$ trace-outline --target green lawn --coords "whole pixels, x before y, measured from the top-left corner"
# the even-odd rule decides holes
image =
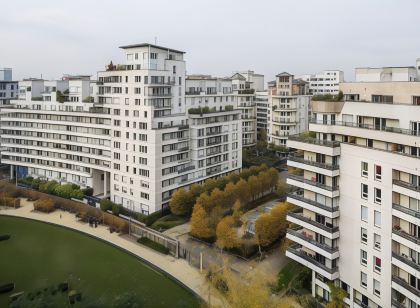
[[[68,307],[67,294],[58,292],[52,297],[53,289],[61,282],[68,281],[71,289],[75,289],[82,292],[82,301],[72,307],[198,307],[199,303],[194,295],[177,284],[172,280],[141,262],[136,258],[108,244],[77,232],[60,227],[30,220],[0,216],[0,234],[11,234],[11,239],[0,242],[0,285],[12,282],[16,285],[15,290],[7,294],[0,294],[0,307],[8,307],[8,296],[12,293],[25,291],[25,296],[38,293],[37,300],[27,301],[30,303],[19,307]],[[36,301],[43,296],[47,298],[44,303],[38,305]]]
[[[150,227],[156,230],[161,232],[169,229],[182,224],[186,223],[188,220],[187,218],[170,214],[169,214],[155,221]]]
[[[291,281],[299,275],[303,274],[301,273],[307,271],[306,267],[294,261],[291,261],[279,272],[278,277],[278,291],[282,291],[288,288]]]

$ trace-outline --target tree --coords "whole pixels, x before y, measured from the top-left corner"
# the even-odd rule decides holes
[[[221,190],[223,190],[227,184],[228,182],[228,181],[227,177],[223,176],[225,177],[219,177],[216,181],[216,187],[220,189]]]
[[[231,207],[231,204],[228,203],[228,199],[225,192],[220,190],[219,188],[216,188],[211,192],[210,197],[210,201],[212,205],[212,207],[220,206],[222,208],[226,209]]]
[[[233,204],[235,202],[236,198],[236,186],[234,183],[230,182],[225,186],[225,187],[224,191],[226,196],[227,201],[229,204]]]
[[[203,192],[203,194],[202,192],[198,198],[197,197],[196,204],[198,203],[204,208],[206,212],[210,213],[211,210],[213,206],[211,199],[207,192]]]
[[[265,129],[261,129],[263,130],[260,130],[257,143],[256,146],[257,153],[262,152],[264,152],[267,148],[268,144],[267,143],[267,133]]]
[[[227,177],[228,177],[228,181],[231,183],[235,183],[234,184],[238,182],[240,179],[240,175],[238,173],[234,172],[230,173]]]
[[[250,192],[251,198],[251,200],[253,200],[257,199],[258,195],[261,190],[261,184],[258,178],[258,177],[253,175],[248,178],[248,184]]]
[[[270,180],[270,187],[273,191],[277,184],[279,179],[279,175],[277,170],[275,168],[272,168],[268,169],[268,172]]]
[[[281,200],[285,200],[287,196],[287,194],[289,190],[287,183],[283,181],[279,181],[276,192],[280,199]]]
[[[191,193],[192,197],[194,199],[194,203],[195,201],[200,195],[204,190],[203,186],[196,183],[190,186],[189,192]]]
[[[249,169],[245,168],[241,171],[240,176],[241,178],[245,180],[249,180],[248,179],[252,174],[252,173]]]
[[[210,240],[214,239],[215,235],[215,229],[211,228],[209,219],[208,214],[204,208],[200,203],[196,203],[193,209],[191,220],[191,225],[190,234],[201,239]]]
[[[328,285],[330,289],[331,293],[331,301],[324,307],[329,308],[343,308],[345,307],[344,303],[344,299],[347,295],[347,292],[341,288],[332,283],[329,283]]]
[[[45,182],[39,185],[39,190],[46,193],[51,194],[55,193],[55,189],[58,187],[60,187],[60,184],[56,181],[47,181],[49,182]]]
[[[205,181],[203,187],[204,185],[204,190],[208,192],[209,193],[211,193],[212,190],[217,187],[217,184],[215,179],[211,178],[210,178]]]
[[[169,205],[172,214],[180,216],[186,216],[190,214],[192,210],[195,201],[193,197],[191,192],[187,192],[184,188],[180,188],[174,192],[171,198]]]
[[[235,226],[239,226],[241,223],[240,219],[243,214],[242,211],[242,206],[239,199],[234,203],[233,208],[233,215],[232,215],[234,219],[235,225]]]
[[[236,183],[235,199],[239,199],[242,205],[247,205],[250,200],[251,195],[250,194],[250,189],[248,184],[243,178]]]
[[[257,242],[260,247],[260,253],[261,251],[261,247],[266,247],[270,245],[279,238],[280,229],[279,226],[272,215],[268,212],[269,213],[264,213],[260,215],[257,219],[255,223],[255,227],[256,235]]]
[[[238,237],[236,229],[234,227],[235,222],[233,217],[231,216],[225,216],[225,217],[221,219],[219,223],[217,225],[216,231],[216,235],[217,239],[216,244],[221,250],[225,249],[230,249],[238,246]]]

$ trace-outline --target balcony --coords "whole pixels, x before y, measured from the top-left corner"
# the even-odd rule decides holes
[[[399,186],[412,191],[416,192],[420,192],[420,186],[407,182],[396,179],[393,179],[393,185]]]
[[[297,228],[295,229],[288,229],[286,237],[291,240],[298,244],[308,248],[313,251],[317,252],[318,254],[322,255],[331,260],[339,257],[339,249],[336,247],[331,247],[325,244],[320,243],[315,240],[308,234],[306,232],[303,228]]]
[[[400,287],[408,291],[412,294],[413,294],[417,297],[420,297],[420,290],[419,290],[412,286],[407,282],[403,279],[397,276],[393,275],[392,278],[392,284],[394,288],[394,285],[394,284],[400,288],[395,288],[396,289],[401,293],[405,295],[403,291],[402,293]]]
[[[340,155],[340,142],[334,141],[322,140],[310,137],[306,135],[288,135],[287,147],[294,148],[312,152],[323,154],[330,156],[335,156]]]
[[[339,186],[330,186],[325,184],[319,183],[314,180],[305,179],[303,176],[296,175],[292,174],[288,174],[287,181],[288,184],[298,187],[302,189],[307,189],[327,196],[331,198],[333,198],[339,196]]]
[[[337,218],[339,215],[339,207],[337,206],[327,206],[323,204],[317,202],[303,197],[303,190],[300,194],[298,193],[288,193],[287,197],[287,201],[298,206],[317,213],[330,218]]]
[[[304,216],[301,208],[293,211],[289,211],[287,214],[287,219],[288,221],[296,224],[315,232],[325,236],[331,239],[339,238],[339,227],[337,226],[333,227],[332,225],[331,227],[324,224],[316,221],[308,217]]]
[[[420,251],[420,238],[418,238],[400,229],[399,230],[399,226],[394,226],[392,233],[392,239],[400,243],[404,244],[404,245],[413,249],[417,251]]]
[[[392,208],[392,215],[404,220],[412,223],[418,225],[420,225],[420,212],[411,209],[407,207],[406,207],[393,203]]]
[[[411,269],[415,269],[415,270],[420,272],[420,264],[417,263],[413,261],[410,257],[403,255],[398,254],[394,252],[392,252],[392,263],[403,269],[408,272],[412,272],[413,270]],[[410,268],[405,267],[404,269],[404,266],[399,266],[398,261],[401,262],[410,267]]]
[[[289,156],[288,159],[287,165],[301,169],[303,169],[317,173],[323,174],[331,177],[340,175],[339,174],[339,165],[323,163],[310,160],[306,160],[303,156],[299,156],[295,155],[297,156]]]
[[[331,170],[339,170],[339,165],[323,163],[314,161],[307,160],[302,157],[304,156],[290,156],[289,155],[288,160],[292,161],[297,162],[308,165],[313,166],[324,169]]]
[[[320,274],[330,280],[336,280],[339,276],[339,272],[337,267],[330,268],[320,262],[313,257],[301,250],[298,245],[294,245],[289,247],[286,252],[286,256],[296,261]]]

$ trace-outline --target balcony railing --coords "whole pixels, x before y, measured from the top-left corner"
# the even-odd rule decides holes
[[[340,147],[340,142],[336,141],[332,141],[322,140],[310,137],[303,135],[291,135],[287,138],[290,140],[312,144],[330,147],[336,148],[334,147]]]
[[[419,290],[412,286],[407,282],[403,279],[397,276],[393,275],[392,277],[392,281],[396,283],[404,288],[417,296],[420,296],[420,290]]]
[[[318,187],[319,188],[324,189],[330,191],[337,191],[339,188],[339,186],[329,186],[325,184],[319,183],[315,181],[306,179],[302,176],[295,175],[293,174],[289,174],[288,177],[289,178],[306,184]]]
[[[317,202],[303,197],[304,196],[296,193],[288,193],[288,195],[287,196],[291,198],[302,202],[307,203],[311,205],[330,212],[335,212],[339,210],[339,208],[338,206],[330,207]]]
[[[419,245],[420,245],[420,238],[418,238],[398,228],[394,227],[393,229],[393,233],[406,239]]]
[[[338,251],[338,248],[336,247],[331,247],[325,244],[320,243],[315,240],[311,237],[307,236],[302,233],[303,229],[301,228],[297,228],[295,229],[288,229],[287,232],[288,233],[299,238],[304,240],[311,244],[316,246],[332,254]]]
[[[337,170],[339,169],[339,165],[323,163],[309,160],[304,159],[303,156],[289,156],[288,159],[292,161],[321,168],[324,169],[333,170]]]
[[[337,226],[333,227],[329,227],[321,223],[315,221],[310,218],[304,216],[301,209],[299,209],[294,211],[290,211],[286,214],[289,216],[299,220],[310,224],[325,231],[330,233],[334,233],[339,231],[339,227]]]
[[[406,256],[400,255],[394,252],[392,252],[392,257],[404,263],[417,270],[418,271],[420,271],[420,264],[417,263],[413,261],[410,257]]]
[[[393,179],[393,184],[396,185],[412,190],[418,192],[420,192],[420,186],[410,183],[396,179]]]
[[[393,203],[393,209],[397,210],[414,217],[420,219],[420,212],[416,211],[406,207]]]
[[[334,121],[327,121],[311,119],[310,122],[312,124],[328,125],[339,126],[352,127],[366,129],[371,130],[382,131],[401,134],[408,135],[416,136],[420,136],[420,131],[416,130],[405,129],[394,127],[381,126],[369,124],[356,123],[352,122]]]
[[[287,251],[302,258],[320,268],[331,274],[338,272],[338,267],[336,267],[330,268],[316,260],[316,259],[302,251],[297,248],[300,246],[296,245],[290,246],[292,247],[287,248]]]

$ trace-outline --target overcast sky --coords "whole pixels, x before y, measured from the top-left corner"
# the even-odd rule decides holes
[[[346,80],[354,79],[353,67],[362,66],[401,66],[414,65],[416,58],[420,57],[420,0],[412,0],[247,0],[82,0],[63,1],[25,0],[14,0],[1,2],[0,33],[0,67],[13,67],[15,79],[42,76],[47,79],[60,78],[63,73],[96,75],[111,59],[116,63],[123,62],[122,52],[117,46],[145,42],[154,43],[156,36],[158,45],[186,51],[187,74],[197,73],[227,76],[238,70],[251,69],[266,76],[266,81],[273,79],[275,74],[285,71],[295,74],[313,73],[326,69],[344,69]]]

